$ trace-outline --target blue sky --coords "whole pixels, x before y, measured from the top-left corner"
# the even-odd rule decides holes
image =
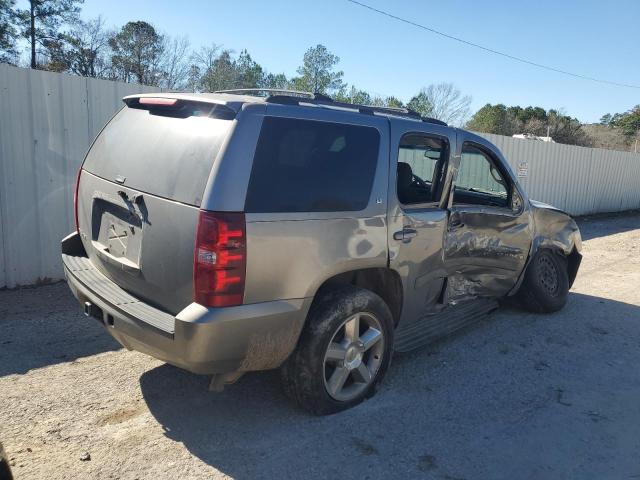
[[[81,10],[84,19],[103,15],[109,27],[118,27],[130,20],[146,20],[162,32],[175,36],[187,35],[195,48],[212,42],[237,51],[245,48],[268,71],[293,75],[307,47],[321,43],[338,56],[347,82],[377,94],[397,96],[406,101],[423,86],[442,81],[455,83],[463,92],[473,97],[472,111],[487,103],[560,108],[584,122],[596,122],[603,113],[624,111],[640,103],[640,90],[599,84],[538,69],[483,52],[379,15],[342,0],[257,1],[151,0],[86,0]],[[625,0],[605,2],[592,0],[517,2],[497,1],[443,0],[361,0],[373,6],[479,44],[540,63],[586,75],[640,86],[640,67],[638,47],[640,43],[640,0]]]

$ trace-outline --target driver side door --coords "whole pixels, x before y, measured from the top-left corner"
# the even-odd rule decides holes
[[[524,204],[516,182],[501,154],[487,142],[475,136],[467,136],[466,132],[459,132],[458,146],[460,160],[451,189],[448,204],[448,217],[443,256],[447,275],[446,298],[447,304],[477,297],[500,297],[506,295],[515,285],[524,267],[531,245],[531,218],[528,206]]]

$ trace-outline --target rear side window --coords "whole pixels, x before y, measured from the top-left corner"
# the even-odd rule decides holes
[[[359,211],[365,209],[369,200],[377,163],[380,138],[377,129],[371,127],[276,117],[265,117],[254,159],[247,195],[245,210],[250,213]]]
[[[192,112],[186,119],[143,109],[124,107],[111,121],[96,139],[84,163],[84,169],[107,180],[124,179],[124,185],[141,191],[184,203],[199,206],[214,161],[229,131],[232,120],[211,117],[207,112]]]

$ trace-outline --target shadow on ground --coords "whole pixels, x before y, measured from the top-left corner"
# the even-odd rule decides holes
[[[311,417],[294,408],[280,390],[277,371],[249,374],[220,394],[207,392],[207,379],[165,365],[146,372],[140,378],[142,392],[150,410],[170,438],[183,443],[191,453],[222,472],[235,478],[328,478],[352,476],[359,478],[419,477],[434,478],[596,478],[640,474],[640,466],[635,461],[640,443],[634,426],[640,423],[640,377],[634,369],[621,367],[630,361],[628,344],[640,341],[640,306],[579,294],[571,294],[567,308],[554,315],[532,315],[507,307],[450,339],[396,358],[378,395],[355,409],[326,418]],[[602,385],[615,384],[615,390]]]
[[[624,212],[616,214],[596,215],[592,216],[578,217],[576,220],[581,232],[582,240],[585,241],[600,237],[621,233],[633,230],[640,229],[640,211],[636,210]]]
[[[80,307],[65,283],[33,288],[0,291],[0,376],[25,373],[32,369],[69,361],[107,351],[117,350],[120,346],[108,335],[97,321],[85,317],[81,312]]]

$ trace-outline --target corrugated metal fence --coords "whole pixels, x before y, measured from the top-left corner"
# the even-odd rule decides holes
[[[100,129],[122,105],[122,97],[134,93],[160,91],[155,88],[18,68],[0,64],[0,287],[31,284],[62,277],[58,241],[73,228],[72,198],[76,171],[90,143]],[[627,153],[562,145],[491,135],[484,135],[501,149],[516,171],[521,162],[528,163],[528,176],[520,179],[530,197],[553,204],[575,215],[640,208],[640,155]]]
[[[489,134],[481,134],[500,149],[516,172],[520,163],[526,162],[528,167],[528,176],[519,179],[529,197],[554,205],[574,215],[581,215],[605,212],[614,212],[640,208],[640,154],[548,143],[540,141],[519,139]]]
[[[59,255],[60,239],[72,230],[74,221],[72,204],[76,172],[91,142],[102,127],[122,105],[122,97],[130,94],[160,90],[143,86],[19,68],[0,63],[0,287],[30,284],[61,278],[62,272]]]

